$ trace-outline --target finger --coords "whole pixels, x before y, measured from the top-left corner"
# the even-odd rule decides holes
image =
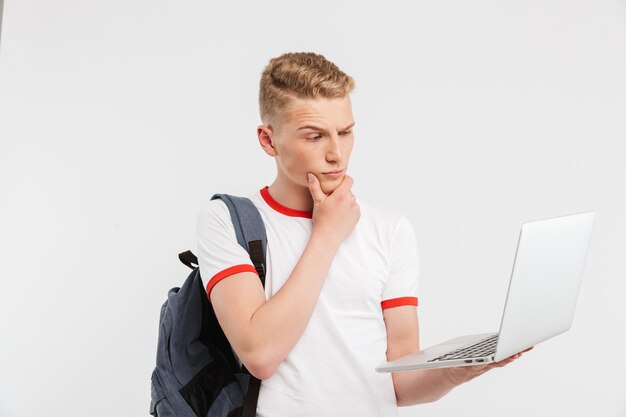
[[[510,363],[514,361],[514,357],[510,357],[508,358],[495,363],[495,367],[501,367],[505,366]]]
[[[353,179],[349,175],[345,175],[341,183],[337,188],[335,191],[345,192],[350,190],[353,184]]]
[[[321,189],[319,181],[315,175],[311,173],[307,173],[309,189],[314,203],[314,205],[319,205],[324,201],[327,196]]]
[[[512,362],[517,358],[519,354],[515,354],[498,362],[493,363],[492,365],[496,367],[501,367],[506,365]]]

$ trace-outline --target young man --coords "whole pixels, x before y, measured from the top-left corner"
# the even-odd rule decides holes
[[[504,366],[520,354],[492,365],[390,373],[375,373],[376,364],[420,350],[417,313],[418,255],[413,228],[405,216],[378,209],[355,197],[351,190],[353,179],[347,175],[349,160],[354,143],[354,121],[349,94],[354,86],[353,80],[321,55],[310,53],[289,53],[270,60],[261,77],[259,102],[262,124],[257,129],[258,140],[264,151],[276,160],[277,174],[273,184],[249,196],[261,213],[268,235],[266,285],[264,289],[246,251],[238,245],[227,207],[221,200],[209,201],[198,217],[198,247],[200,270],[218,319],[239,359],[253,375],[262,380],[257,409],[257,416],[395,416],[398,407],[437,400],[455,387],[495,367]]]

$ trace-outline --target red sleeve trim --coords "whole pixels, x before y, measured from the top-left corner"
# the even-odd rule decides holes
[[[230,267],[214,275],[209,281],[206,287],[207,296],[210,300],[210,293],[213,288],[218,282],[227,277],[237,273],[244,272],[252,272],[258,274],[254,266],[249,264],[243,264]]]
[[[381,306],[383,310],[389,308],[407,305],[411,305],[418,306],[418,297],[401,297],[382,301]]]

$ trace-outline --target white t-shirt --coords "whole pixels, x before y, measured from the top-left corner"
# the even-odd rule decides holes
[[[361,218],[350,235],[341,244],[333,260],[317,303],[302,336],[271,377],[261,381],[257,410],[258,417],[304,416],[311,417],[344,416],[397,416],[397,407],[391,373],[377,373],[373,368],[386,360],[387,341],[382,309],[403,305],[417,305],[418,277],[418,252],[414,231],[409,221],[402,215],[382,211],[357,198],[361,212]],[[273,199],[266,187],[248,197],[259,210],[267,231],[265,294],[267,300],[279,290],[289,277],[310,238],[312,227],[311,212],[296,211],[283,206]],[[212,200],[205,204],[198,217],[198,256],[201,275],[209,294],[216,283],[235,273],[245,271],[256,272],[246,251],[238,244],[228,209],[221,200]]]

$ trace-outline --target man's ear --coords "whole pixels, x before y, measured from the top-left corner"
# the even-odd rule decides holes
[[[257,134],[259,142],[266,154],[273,157],[277,155],[277,152],[275,147],[274,132],[273,128],[269,125],[259,125],[257,128]]]

